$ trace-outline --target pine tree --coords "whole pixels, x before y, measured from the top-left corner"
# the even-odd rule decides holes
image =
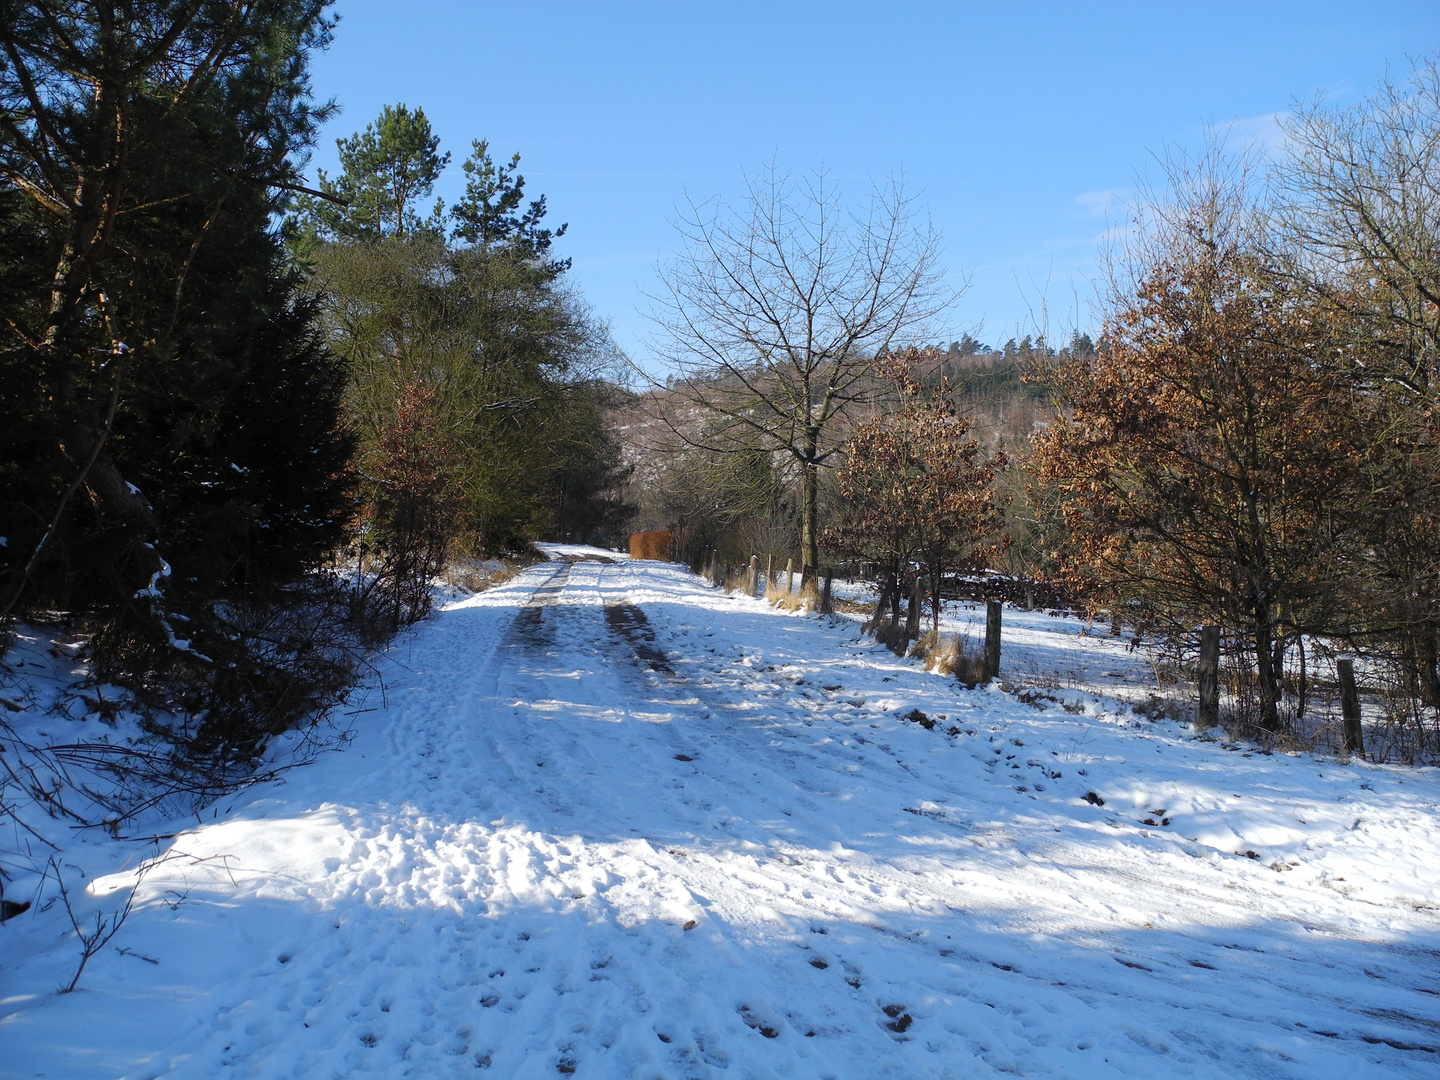
[[[568,226],[563,224],[553,231],[540,226],[547,212],[545,195],[533,201],[521,212],[525,181],[516,171],[521,159],[517,151],[506,165],[496,165],[490,155],[487,140],[473,140],[471,154],[462,165],[467,177],[466,189],[460,201],[450,209],[450,216],[456,221],[453,237],[488,254],[507,253],[523,261],[542,265],[550,276],[557,277],[570,268],[570,260],[549,261],[549,253],[553,240],[563,237]]]
[[[394,173],[433,178],[446,161],[421,112],[387,106],[379,121],[340,143],[345,170],[338,180],[321,183],[326,192],[355,197],[347,207],[309,200],[299,221],[299,232],[318,239],[307,251],[325,308],[331,343],[351,364],[347,414],[365,455],[373,455],[394,423],[398,405],[418,380],[433,396],[431,406],[457,447],[462,506],[453,520],[457,539],[473,550],[504,554],[556,528],[600,528],[599,518],[615,523],[623,503],[604,504],[617,479],[611,471],[584,467],[585,456],[615,451],[590,393],[593,378],[615,353],[608,335],[560,280],[570,262],[550,258],[551,244],[565,231],[543,228],[544,196],[524,206],[524,179],[515,172],[519,157],[497,168],[481,139],[464,165],[468,179],[464,197],[449,213],[457,225],[449,240],[438,229],[440,206],[424,226],[379,223],[367,206],[396,205]],[[400,157],[411,163],[402,171],[394,163]]]
[[[323,112],[310,105],[307,54],[329,39],[323,2],[266,0],[238,15],[229,3],[28,5],[0,30],[11,64],[1,76],[0,170],[5,200],[26,200],[12,224],[48,274],[21,298],[13,298],[0,382],[24,388],[27,423],[4,434],[0,500],[20,511],[0,558],[7,611],[46,606],[107,613],[113,624],[155,634],[169,609],[246,584],[273,583],[309,566],[343,529],[346,444],[336,425],[341,380],[336,360],[315,337],[313,306],[301,299],[271,224],[288,193],[299,186],[294,164]],[[280,426],[272,397],[282,386],[297,398]]]
[[[308,252],[317,241],[372,241],[439,227],[444,203],[437,203],[428,217],[422,217],[418,205],[429,197],[451,154],[439,152],[439,141],[422,109],[401,104],[384,106],[379,117],[360,132],[337,141],[342,172],[334,181],[321,169],[318,176],[321,197],[307,196],[297,201],[300,247]]]

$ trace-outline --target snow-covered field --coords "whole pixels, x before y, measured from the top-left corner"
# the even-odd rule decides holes
[[[0,929],[0,1075],[7,1077],[804,1077],[1434,1077],[1440,1074],[1440,839],[1437,772],[1254,752],[1146,718],[1088,689],[968,690],[862,640],[854,622],[783,614],[749,598],[723,596],[674,566],[622,561],[538,564],[500,588],[455,602],[390,650],[383,708],[363,715],[348,748],[165,830],[173,857],[142,881],[131,917],[69,995],[56,995],[78,956],[69,920],[48,895]],[[1046,671],[1064,688],[1139,677],[1139,658],[1067,621],[1007,612],[1006,659],[1012,684]],[[72,843],[64,864],[89,881],[76,913],[117,909],[133,881],[117,840]]]

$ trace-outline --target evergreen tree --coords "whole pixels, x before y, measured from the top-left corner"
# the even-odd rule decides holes
[[[6,299],[10,328],[0,354],[0,385],[14,388],[25,423],[7,427],[0,443],[0,501],[14,511],[0,567],[6,613],[47,606],[100,613],[118,634],[158,635],[174,609],[233,589],[283,581],[315,561],[343,529],[346,443],[335,425],[344,375],[316,336],[314,307],[300,298],[271,225],[288,192],[299,187],[295,166],[323,112],[309,103],[306,55],[329,38],[319,0],[263,0],[239,14],[227,3],[35,4],[20,6],[0,30],[10,64],[0,76],[0,173],[7,245],[22,244],[42,276]]]
[[[620,481],[615,469],[594,467],[596,453],[617,455],[591,391],[591,379],[615,351],[606,331],[560,280],[570,262],[550,258],[552,242],[565,231],[543,228],[544,196],[525,205],[518,155],[498,167],[481,139],[464,165],[468,180],[464,197],[449,211],[456,228],[448,241],[438,229],[440,206],[424,228],[396,213],[388,223],[370,208],[397,205],[395,173],[433,178],[446,160],[420,112],[388,106],[378,121],[351,138],[340,140],[344,170],[338,181],[322,181],[324,191],[351,199],[348,206],[305,202],[299,231],[316,241],[307,249],[317,289],[323,297],[331,343],[351,364],[347,410],[365,461],[377,460],[402,402],[421,392],[459,456],[454,474],[461,490],[454,537],[473,550],[503,554],[553,530],[614,530],[625,506],[611,493]],[[428,564],[425,558],[401,560],[418,568]]]
[[[438,229],[444,203],[438,201],[428,218],[422,218],[418,206],[433,193],[434,185],[450,160],[450,153],[439,153],[439,141],[422,109],[410,110],[404,103],[384,106],[380,116],[362,131],[336,141],[343,172],[333,181],[321,169],[318,183],[323,197],[308,196],[299,201],[302,247],[309,248],[318,240],[369,241],[412,233],[421,228]]]
[[[449,212],[455,221],[454,238],[488,253],[506,252],[528,262],[543,264],[550,276],[557,277],[570,268],[570,260],[550,261],[548,257],[553,240],[563,236],[568,226],[563,224],[553,232],[540,224],[547,212],[545,195],[533,201],[521,212],[525,181],[516,171],[521,158],[516,152],[508,164],[497,166],[491,158],[487,140],[473,140],[471,154],[462,165],[468,179],[463,197]]]

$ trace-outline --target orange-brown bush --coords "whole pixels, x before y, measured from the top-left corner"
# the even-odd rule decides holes
[[[663,561],[670,561],[673,538],[673,533],[668,530],[655,530],[632,534],[629,543],[629,550],[631,558]]]

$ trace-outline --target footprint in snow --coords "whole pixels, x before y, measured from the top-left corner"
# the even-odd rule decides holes
[[[899,1034],[906,1032],[913,1022],[913,1017],[909,1013],[904,1011],[905,1006],[898,1004],[882,1006],[882,1011],[889,1020],[884,1023],[884,1027],[893,1032]]]

